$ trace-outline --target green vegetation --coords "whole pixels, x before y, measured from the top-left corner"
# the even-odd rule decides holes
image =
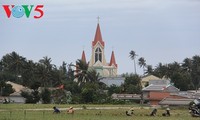
[[[23,85],[31,89],[32,90],[22,92],[22,96],[26,98],[26,103],[36,103],[40,102],[46,104],[52,103],[59,104],[85,104],[89,103],[96,104],[125,104],[127,101],[120,101],[112,100],[111,96],[113,93],[134,94],[140,94],[142,89],[140,81],[142,76],[139,76],[136,71],[136,58],[137,54],[132,50],[129,54],[130,58],[134,61],[135,74],[124,74],[121,76],[125,77],[125,82],[120,86],[107,86],[99,80],[102,79],[96,71],[88,68],[88,63],[81,60],[77,60],[75,65],[71,63],[69,64],[63,62],[61,66],[57,66],[51,63],[53,61],[48,56],[44,57],[37,62],[34,62],[23,57],[14,52],[4,55],[0,61],[0,96],[9,96],[13,91],[10,85],[5,84],[5,82],[9,81]],[[172,84],[176,87],[183,91],[190,90],[198,89],[200,85],[200,56],[195,55],[191,58],[185,58],[181,64],[177,62],[166,64],[159,63],[154,69],[152,66],[146,64],[146,61],[143,56],[138,59],[138,64],[144,71],[144,75],[152,74],[161,78],[165,77],[171,79]]]
[[[147,74],[158,76],[156,77],[162,78],[171,79],[171,81],[174,85],[174,86],[178,88],[182,91],[193,90],[195,89],[196,91],[200,86],[200,56],[198,55],[196,55],[191,58],[185,58],[182,62],[178,62],[168,63],[164,64],[160,62],[154,69],[152,66],[153,65],[147,65],[145,60],[144,57],[140,57],[138,60],[138,64],[142,69],[143,67],[144,75],[149,75]],[[135,51],[131,50],[129,54],[130,58],[134,61],[134,66],[136,72],[135,64],[135,60],[137,55],[138,56]]]
[[[0,113],[0,119],[3,120],[45,120],[43,119],[52,120],[65,120],[69,119],[76,120],[130,120],[134,119],[139,120],[153,120],[157,119],[162,120],[180,120],[197,119],[192,117],[188,114],[188,109],[182,108],[171,108],[171,116],[169,117],[163,117],[162,114],[165,110],[163,109],[158,109],[158,114],[154,117],[152,117],[148,116],[152,109],[146,108],[141,108],[133,105],[134,115],[130,116],[126,116],[125,111],[126,111],[132,107],[132,106],[124,105],[103,105],[105,106],[99,105],[84,105],[85,107],[84,108],[86,109],[83,109],[83,105],[73,105],[75,109],[75,113],[74,115],[68,114],[66,114],[66,110],[68,109],[70,105],[57,105],[61,110],[61,114],[52,114],[53,110],[52,111],[53,104],[27,104],[21,105],[8,104],[4,105],[1,105],[0,108],[1,112]]]

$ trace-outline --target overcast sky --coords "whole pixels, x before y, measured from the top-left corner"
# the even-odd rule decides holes
[[[200,0],[103,0],[39,0],[0,0],[0,59],[4,55],[13,51],[17,52],[20,55],[37,62],[45,56],[52,58],[52,64],[59,66],[61,65],[63,61],[69,63],[74,62],[81,57],[82,50],[84,49],[86,53],[86,59],[89,61],[91,57],[91,45],[95,34],[97,23],[97,16],[100,16],[100,25],[103,39],[105,43],[105,55],[108,63],[110,60],[112,50],[114,49],[119,74],[127,72],[129,73],[134,71],[133,62],[129,57],[129,53],[132,49],[138,54],[137,58],[144,57],[148,65],[157,66],[159,62],[164,63],[170,63],[175,61],[182,62],[184,58],[188,57],[190,58],[195,55],[200,55]],[[12,4],[16,5],[29,4],[37,5],[40,4],[44,5],[44,16],[40,19],[37,20],[32,17],[38,13],[31,12],[30,18],[23,17],[21,18],[15,18],[12,16],[8,19],[2,6],[6,4]],[[142,75],[142,70],[138,67],[138,72]]]

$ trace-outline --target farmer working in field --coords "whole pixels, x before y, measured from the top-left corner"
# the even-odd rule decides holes
[[[170,116],[170,110],[171,109],[167,108],[165,113],[162,114],[162,116]]]
[[[68,114],[74,114],[74,110],[73,107],[70,107],[67,111]]]
[[[53,113],[60,113],[60,110],[54,106],[53,109],[54,109]]]
[[[134,111],[132,107],[130,110],[126,111],[126,115],[129,116],[130,116],[134,114],[133,111]]]
[[[155,116],[157,112],[157,111],[156,107],[155,110],[154,108],[150,115],[151,116]]]

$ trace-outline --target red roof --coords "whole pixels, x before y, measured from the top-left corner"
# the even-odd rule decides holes
[[[96,42],[100,42],[103,47],[104,47],[104,41],[102,39],[100,27],[99,23],[98,22],[95,36],[93,43],[92,41],[92,46],[94,46],[98,43]]]
[[[82,61],[86,62],[86,59],[84,49],[82,53],[82,58],[81,59]]]
[[[117,68],[117,65],[115,59],[114,51],[112,51],[110,62],[109,66],[110,64],[110,66],[115,65]]]

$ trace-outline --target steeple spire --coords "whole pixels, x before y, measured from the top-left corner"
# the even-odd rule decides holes
[[[109,66],[110,64],[110,66],[114,65],[115,67],[119,66],[116,64],[115,58],[114,51],[112,51],[110,62]]]
[[[95,46],[99,41],[100,43],[104,48],[104,40],[103,42],[102,37],[99,23],[98,22],[95,36],[93,43],[92,41],[92,46]]]
[[[83,49],[81,60],[85,62],[86,62],[86,59],[84,50]]]

